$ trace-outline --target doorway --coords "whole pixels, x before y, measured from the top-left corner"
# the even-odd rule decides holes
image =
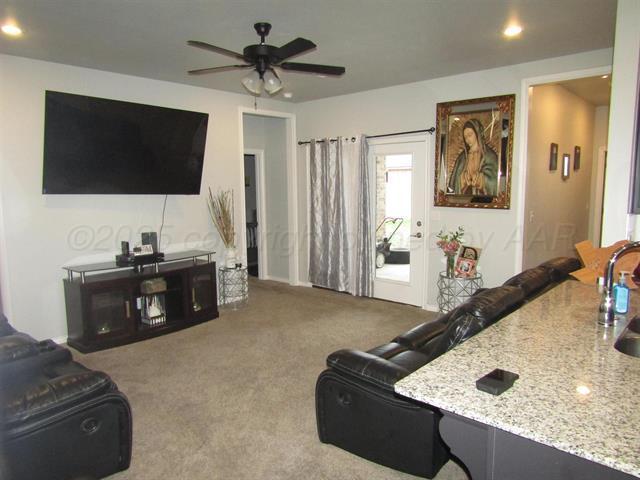
[[[298,262],[297,237],[291,233],[297,231],[296,172],[294,152],[295,120],[294,115],[277,112],[261,111],[248,111],[241,107],[240,114],[241,147],[243,154],[241,180],[241,206],[238,217],[245,233],[242,237],[242,245],[238,245],[247,256],[247,264],[260,279],[272,280],[294,284],[298,281],[297,268]],[[253,156],[253,162],[249,159],[245,159],[244,155]]]
[[[575,256],[574,245],[587,239],[599,248],[601,235],[602,199],[606,158],[610,89],[610,79],[608,73],[580,78],[533,84],[528,88],[527,161],[525,192],[522,268],[527,269],[556,256]]]
[[[264,218],[264,213],[259,214],[263,205],[263,201],[261,198],[264,188],[262,181],[262,161],[264,153],[260,150],[246,150],[244,156],[245,211],[246,227],[246,262],[248,274],[254,277],[260,277],[260,264],[261,257],[264,257],[264,252],[260,255],[261,240],[259,235],[261,223],[259,220],[260,217]]]
[[[426,145],[424,139],[396,141],[372,141],[370,145],[371,160],[375,167],[375,181],[372,186],[376,191],[371,195],[375,200],[375,237],[376,247],[375,260],[374,297],[419,306],[424,304],[425,220],[425,171]]]

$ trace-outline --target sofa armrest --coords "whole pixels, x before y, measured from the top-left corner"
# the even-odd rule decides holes
[[[349,349],[342,349],[331,354],[327,359],[327,365],[332,368],[353,377],[366,381],[386,390],[393,391],[393,387],[396,382],[408,375],[411,372],[405,368],[390,361],[368,353],[357,350]]]

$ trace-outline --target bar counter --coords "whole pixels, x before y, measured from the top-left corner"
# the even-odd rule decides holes
[[[600,297],[595,288],[570,279],[552,289],[450,351],[395,384],[395,393],[437,407],[446,413],[472,420],[594,462],[635,477],[640,477],[640,359],[619,352],[613,346],[615,339],[625,328],[627,321],[623,317],[613,328],[597,325],[596,315]],[[510,389],[498,396],[476,390],[475,381],[496,368],[518,373],[520,377]],[[639,311],[640,300],[638,292],[632,292],[629,319]]]

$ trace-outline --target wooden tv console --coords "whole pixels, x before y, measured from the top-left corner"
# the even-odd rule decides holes
[[[186,328],[218,317],[216,274],[216,264],[212,260],[213,251],[192,250],[165,255],[165,261],[144,266],[139,274],[131,267],[120,267],[114,262],[110,262],[64,267],[69,277],[63,280],[65,296],[68,332],[68,345],[84,353],[100,350],[138,341]],[[151,296],[156,305],[161,305],[163,317],[151,324],[143,312]],[[166,289],[149,294],[143,293],[142,281],[158,279],[166,283]]]

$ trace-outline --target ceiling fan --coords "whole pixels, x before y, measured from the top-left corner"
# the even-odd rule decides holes
[[[205,74],[231,70],[253,68],[254,70],[241,80],[243,84],[251,93],[258,95],[261,93],[262,83],[269,94],[276,94],[283,86],[274,68],[277,67],[287,71],[339,76],[345,73],[345,67],[303,63],[289,62],[285,60],[307,52],[317,47],[314,43],[304,38],[297,38],[281,47],[277,47],[264,43],[271,29],[271,24],[264,22],[255,23],[254,28],[261,39],[260,44],[250,45],[245,47],[242,54],[204,42],[192,40],[187,41],[189,45],[225,55],[245,62],[244,64],[240,64],[198,69],[187,71],[192,75]]]

